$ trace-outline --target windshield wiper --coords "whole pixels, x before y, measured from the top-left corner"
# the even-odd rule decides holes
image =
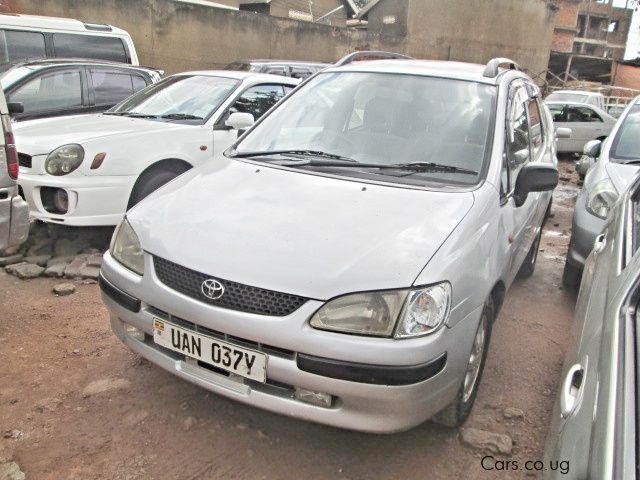
[[[235,152],[230,156],[233,158],[246,158],[276,155],[292,155],[299,156],[318,157],[344,161],[345,162],[351,162],[356,163],[356,161],[350,158],[339,155],[317,150],[293,149],[288,150],[269,150],[263,151]],[[342,163],[335,162],[339,165],[342,165]]]
[[[415,162],[400,164],[379,164],[355,162],[351,160],[347,163],[340,161],[322,161],[306,160],[298,162],[289,162],[283,165],[287,166],[298,167],[308,166],[325,167],[356,168],[394,170],[406,170],[415,173],[438,171],[474,175],[478,175],[477,171],[454,166],[430,162]]]
[[[140,113],[136,112],[123,111],[121,112],[102,112],[107,115],[112,115],[125,116],[135,118],[156,118],[159,116],[157,115]]]
[[[204,118],[203,117],[182,113],[173,113],[169,114],[162,115],[159,117],[165,119],[186,120],[201,120]]]

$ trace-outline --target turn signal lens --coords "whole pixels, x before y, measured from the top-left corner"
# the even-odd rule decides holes
[[[96,154],[90,167],[90,169],[98,169],[102,164],[106,156],[106,152],[103,152]]]

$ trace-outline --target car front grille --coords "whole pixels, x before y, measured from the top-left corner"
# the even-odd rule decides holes
[[[18,160],[19,166],[28,168],[32,168],[32,158],[30,155],[22,153],[18,153]]]
[[[305,298],[290,294],[273,291],[234,282],[189,269],[157,256],[153,256],[155,272],[161,282],[174,290],[204,303],[227,309],[263,315],[276,316],[285,316],[291,314],[308,300]],[[224,294],[218,299],[211,299],[205,296],[202,291],[202,285],[205,280],[215,280],[224,286]]]

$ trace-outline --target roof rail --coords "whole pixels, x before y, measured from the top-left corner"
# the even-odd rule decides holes
[[[345,65],[351,63],[360,57],[378,57],[387,59],[412,59],[412,57],[397,53],[382,51],[357,51],[343,57],[333,65],[337,67]]]
[[[110,25],[102,23],[92,22],[83,22],[84,27],[88,30],[99,31],[113,31],[113,29]]]
[[[508,68],[511,70],[523,71],[522,67],[511,59],[498,57],[490,60],[487,64],[483,73],[483,77],[493,78],[497,76],[499,72],[499,67],[502,65],[508,65]]]

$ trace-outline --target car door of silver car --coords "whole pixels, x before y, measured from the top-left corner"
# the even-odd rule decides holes
[[[541,161],[543,153],[544,132],[537,98],[531,97],[524,82],[516,81],[511,86],[506,124],[507,134],[505,155],[506,163],[507,185],[502,187],[508,192],[503,201],[502,212],[502,223],[510,229],[506,234],[511,245],[510,260],[508,272],[509,282],[513,279],[518,271],[532,244],[540,224],[539,218],[540,193],[530,193],[523,205],[517,207],[513,194],[518,174],[525,165],[533,161]],[[546,204],[540,208],[545,209]]]
[[[640,273],[640,252],[631,245],[637,245],[640,222],[638,215],[640,185],[637,181],[631,192],[623,197],[611,216],[611,221],[596,241],[592,252],[586,262],[575,312],[575,323],[565,360],[558,397],[555,405],[546,453],[547,460],[570,462],[572,475],[566,477],[557,472],[546,472],[544,478],[591,478],[603,479],[632,478],[619,472],[629,467],[619,464],[624,450],[635,450],[635,442],[623,439],[631,427],[635,433],[635,387],[633,378],[625,380],[635,362],[633,325],[629,328],[628,315],[635,317],[636,297],[631,308],[629,301],[635,294]],[[628,412],[629,400],[633,407]],[[629,398],[629,388],[634,396]]]

